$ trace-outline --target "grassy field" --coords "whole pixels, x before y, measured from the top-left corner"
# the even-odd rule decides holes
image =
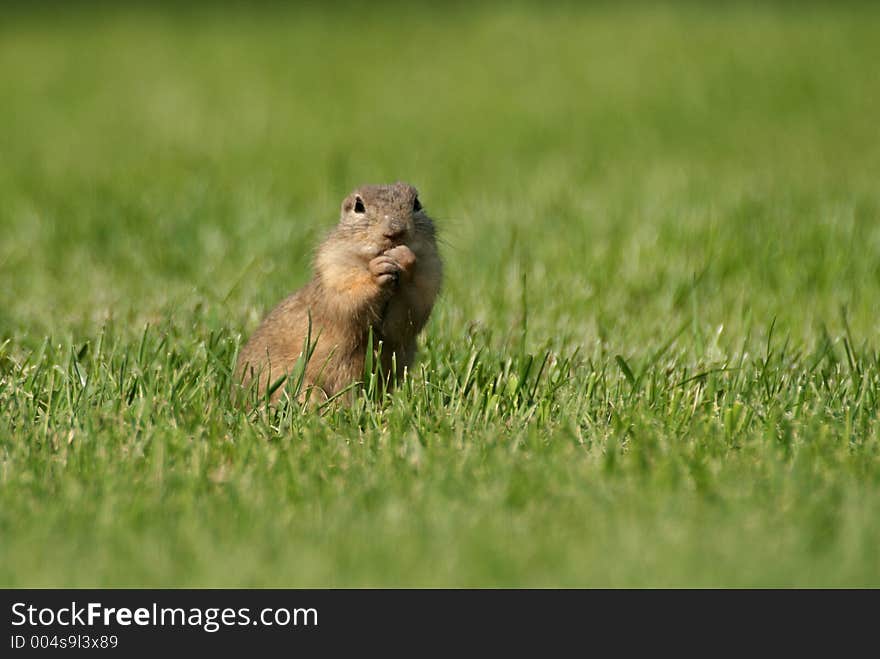
[[[880,39],[880,9],[870,5],[734,4],[712,9],[699,4],[547,7],[500,4],[440,11],[403,4],[382,9],[239,9],[9,9],[0,23],[0,585],[15,586],[880,586]],[[359,183],[401,180],[414,182],[442,235],[447,277],[412,377],[386,401],[362,400],[319,416],[293,407],[247,415],[229,404],[230,369],[237,350],[272,304],[308,279],[310,251],[335,221],[342,196]]]

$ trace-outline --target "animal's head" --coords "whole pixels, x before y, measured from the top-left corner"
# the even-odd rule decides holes
[[[376,249],[377,253],[401,244],[407,244],[429,229],[433,232],[433,225],[423,209],[416,188],[406,183],[399,182],[389,185],[364,185],[351,192],[344,200],[341,208],[340,227],[348,232],[357,233]]]

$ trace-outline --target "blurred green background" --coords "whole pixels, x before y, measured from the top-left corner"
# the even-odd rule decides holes
[[[682,3],[612,4],[334,4],[304,9],[275,4],[11,6],[0,25],[0,579],[12,585],[880,585],[878,431],[880,296],[880,8],[870,3]],[[293,411],[254,418],[232,409],[226,395],[234,352],[272,304],[308,279],[312,249],[336,220],[341,199],[355,185],[399,180],[415,183],[441,234],[447,281],[424,338],[419,378],[383,406],[362,405],[318,418]]]

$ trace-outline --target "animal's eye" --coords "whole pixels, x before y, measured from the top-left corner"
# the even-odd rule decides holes
[[[357,197],[355,201],[354,212],[361,214],[365,213],[365,207],[363,201],[360,197]]]
[[[422,206],[417,196],[414,200],[413,205],[413,210],[414,212],[418,212],[422,210]]]

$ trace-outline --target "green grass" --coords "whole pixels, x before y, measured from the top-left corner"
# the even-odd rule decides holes
[[[880,10],[870,5],[736,4],[714,9],[698,4],[546,7],[498,4],[477,9],[339,9],[301,13],[270,6],[251,14],[240,8],[9,11],[0,30],[0,584],[15,586],[880,586],[880,123]],[[249,416],[229,404],[229,378],[236,351],[272,304],[307,280],[310,250],[336,219],[340,200],[354,185],[400,179],[415,183],[441,231],[447,278],[411,378],[387,401],[362,400],[319,416],[292,406]]]

